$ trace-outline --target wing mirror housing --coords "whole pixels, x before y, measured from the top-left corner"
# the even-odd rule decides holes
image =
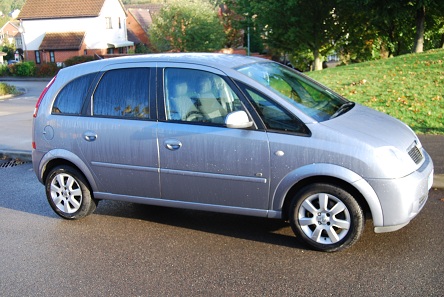
[[[246,112],[244,111],[235,111],[228,114],[225,119],[225,123],[228,128],[240,129],[245,128],[249,128],[253,126],[253,121],[250,121],[248,116]]]

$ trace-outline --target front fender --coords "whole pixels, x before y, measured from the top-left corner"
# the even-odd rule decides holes
[[[272,195],[271,204],[271,213],[277,213],[281,212],[287,195],[294,186],[306,179],[322,176],[326,176],[339,179],[349,184],[359,191],[366,200],[372,214],[373,220],[375,226],[383,226],[383,214],[380,202],[376,193],[370,185],[360,176],[356,173],[346,168],[332,164],[315,163],[317,164],[310,164],[296,169],[287,174],[280,182]]]
[[[60,160],[64,160],[73,164],[81,171],[88,181],[90,186],[93,191],[97,191],[97,186],[94,178],[87,165],[77,156],[71,152],[63,149],[54,149],[44,154],[38,166],[38,178],[43,184],[43,177],[44,173],[47,169],[47,165],[52,161],[57,159]]]

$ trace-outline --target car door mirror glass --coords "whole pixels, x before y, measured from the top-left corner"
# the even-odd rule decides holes
[[[244,111],[235,111],[228,114],[225,119],[225,123],[228,128],[236,128],[234,129],[248,128],[253,126],[253,122],[249,120],[247,113]]]

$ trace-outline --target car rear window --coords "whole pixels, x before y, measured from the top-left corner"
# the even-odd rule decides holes
[[[70,82],[64,87],[62,89],[57,96],[52,108],[52,114],[73,115],[80,115],[82,110],[83,105],[90,86],[92,81],[97,73],[92,73],[87,75],[81,76],[75,79]]]

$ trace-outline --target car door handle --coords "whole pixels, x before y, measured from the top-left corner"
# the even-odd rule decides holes
[[[91,142],[96,140],[97,138],[97,134],[93,133],[95,132],[88,131],[84,133],[83,136],[85,140]]]
[[[170,150],[174,151],[180,149],[182,145],[183,144],[179,141],[174,139],[169,139],[164,142],[165,147]]]

